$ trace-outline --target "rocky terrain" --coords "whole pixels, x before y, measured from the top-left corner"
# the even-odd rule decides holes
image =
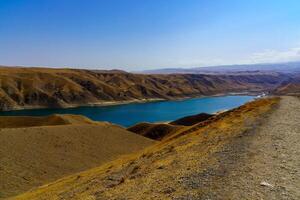
[[[45,107],[49,108],[60,107],[68,107],[84,105],[103,105],[128,102],[139,101],[163,99],[170,99],[208,95],[223,94],[231,92],[254,92],[269,91],[274,89],[284,81],[288,79],[288,76],[280,73],[270,72],[263,73],[259,72],[239,74],[223,75],[184,74],[162,75],[154,75],[134,74],[116,70],[109,71],[93,70],[63,69],[31,68],[9,67],[0,67],[0,110],[9,110],[29,108],[38,108]]]
[[[300,181],[299,166],[299,130],[299,116],[300,100],[296,97],[282,97],[280,101],[278,98],[257,100],[235,109],[220,114],[204,126],[202,122],[191,126],[187,126],[158,143],[148,147],[140,152],[129,155],[125,158],[118,159],[96,168],[61,179],[28,192],[14,198],[15,199],[147,199],[191,199],[278,199],[299,199],[300,195],[298,185]]]

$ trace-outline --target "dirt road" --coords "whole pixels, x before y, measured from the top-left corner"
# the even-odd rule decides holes
[[[220,155],[222,161],[222,165],[229,171],[228,176],[221,178],[218,184],[212,188],[208,188],[209,192],[204,195],[203,199],[268,199],[282,199],[295,200],[300,199],[300,99],[295,97],[282,97],[279,107],[264,121],[247,136],[241,138],[230,145]],[[240,162],[234,163],[234,166],[230,166],[237,153],[238,154]]]

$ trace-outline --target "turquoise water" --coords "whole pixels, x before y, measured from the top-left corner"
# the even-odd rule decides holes
[[[253,96],[223,96],[221,97],[212,97],[196,98],[177,101],[165,101],[142,103],[137,103],[100,107],[84,107],[60,109],[45,109],[23,110],[16,111],[0,112],[0,115],[11,116],[17,115],[20,116],[43,116],[53,114],[80,114],[97,121],[107,121],[127,127],[140,122],[148,122],[171,121],[185,116],[197,114],[202,112],[213,113],[218,111],[237,107],[253,99]]]

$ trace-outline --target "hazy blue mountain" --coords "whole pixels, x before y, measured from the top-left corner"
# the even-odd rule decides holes
[[[252,64],[230,65],[211,66],[207,67],[182,68],[164,68],[160,69],[148,70],[138,72],[138,73],[155,74],[175,74],[173,73],[184,74],[186,73],[191,74],[212,73],[233,73],[254,72],[260,72],[258,71],[265,72],[272,71],[286,73],[291,73],[300,72],[300,61],[298,62],[276,63],[272,63]]]

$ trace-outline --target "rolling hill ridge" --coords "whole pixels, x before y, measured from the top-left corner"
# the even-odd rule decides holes
[[[288,78],[283,74],[270,72],[266,73],[256,73],[229,75],[178,74],[168,75],[153,75],[135,74],[114,70],[110,71],[92,70],[68,69],[32,68],[8,67],[0,67],[0,110],[10,110],[30,108],[39,108],[44,107],[48,108],[61,107],[71,107],[85,105],[103,105],[128,102],[162,99],[174,99],[179,98],[221,94],[232,92],[255,92],[268,91],[275,88]]]

